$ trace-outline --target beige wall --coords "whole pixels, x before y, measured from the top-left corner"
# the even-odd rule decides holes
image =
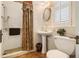
[[[2,2],[0,0],[0,31],[2,28],[2,17],[1,19],[2,13]]]
[[[79,1],[74,2],[77,4],[75,4],[76,6],[76,33],[75,31],[76,35],[79,35]]]

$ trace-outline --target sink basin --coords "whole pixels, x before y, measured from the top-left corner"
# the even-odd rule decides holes
[[[43,35],[51,35],[52,33],[52,31],[38,31],[38,34]]]

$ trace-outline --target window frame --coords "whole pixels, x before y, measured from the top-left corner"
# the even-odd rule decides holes
[[[59,21],[56,21],[55,17],[54,18],[54,25],[56,25],[58,27],[62,27],[64,24],[64,27],[72,26],[72,2],[70,1],[67,3],[70,4],[62,8],[66,8],[68,7],[69,9],[69,11],[68,11],[70,16],[69,17],[70,22],[69,20],[67,24],[67,21],[65,22],[66,21],[62,22],[61,19],[62,15],[61,14],[62,10],[61,12],[62,9],[61,5],[62,1],[61,0],[60,5],[59,7],[55,5],[53,6],[55,6],[54,9],[55,7],[54,16],[55,16],[55,12],[56,12],[58,11],[56,9],[60,7],[60,9],[57,9],[60,10],[60,17]],[[65,2],[66,2],[66,1],[65,0]]]

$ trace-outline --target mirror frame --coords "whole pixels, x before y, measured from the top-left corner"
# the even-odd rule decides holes
[[[50,19],[51,15],[51,8],[46,7],[44,10],[43,16],[43,20],[48,21]],[[46,13],[46,11],[49,11],[49,14]],[[47,17],[48,15],[48,18],[46,20],[45,17]],[[45,12],[47,15],[47,16],[45,16]]]

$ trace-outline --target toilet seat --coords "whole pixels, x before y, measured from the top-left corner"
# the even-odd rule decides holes
[[[68,56],[67,54],[62,52],[58,50],[49,50],[47,53],[47,58],[69,58],[69,54]]]

